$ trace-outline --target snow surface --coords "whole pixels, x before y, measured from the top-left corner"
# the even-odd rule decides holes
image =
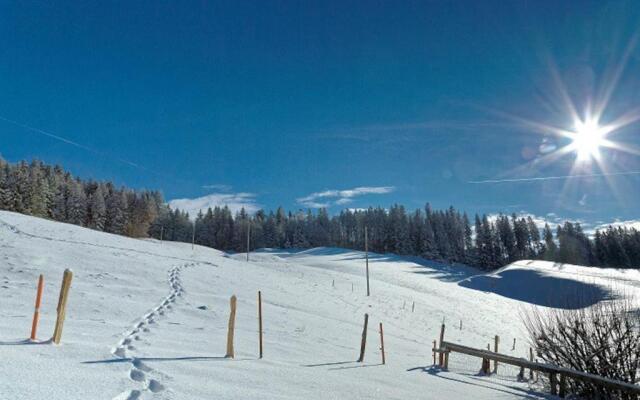
[[[502,352],[524,357],[529,350],[520,312],[532,305],[573,308],[623,295],[635,295],[640,281],[638,271],[605,270],[524,260],[487,276],[470,267],[450,267],[422,260],[370,254],[371,297],[365,297],[364,253],[326,247],[301,251],[263,250],[252,254],[248,264],[245,254],[229,255],[216,250],[187,244],[131,239],[13,213],[0,212],[0,399],[346,399],[468,398],[483,399],[546,398],[521,383],[432,368],[431,342],[437,337],[444,317],[447,322],[446,340],[484,348],[497,333],[505,344]],[[61,346],[50,344],[60,283],[65,268],[73,268],[74,274]],[[37,278],[40,273],[46,275],[38,343],[24,340],[29,336]],[[224,359],[230,295],[237,294],[236,359]],[[259,289],[263,295],[264,332],[264,359],[258,360],[256,296]],[[364,313],[369,313],[368,345],[364,363],[357,362]],[[387,365],[380,365],[378,322],[384,322]],[[516,350],[511,350],[512,338],[517,338]],[[580,305],[568,300],[582,298]],[[474,358],[472,368],[481,366]]]

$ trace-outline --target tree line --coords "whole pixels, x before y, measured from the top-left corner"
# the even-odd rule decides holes
[[[134,237],[152,237],[165,240],[191,242],[225,251],[246,251],[246,240],[249,233],[251,248],[288,248],[337,247],[364,250],[364,228],[368,229],[369,249],[375,252],[417,256],[449,263],[463,263],[491,270],[521,259],[538,259],[583,265],[630,268],[640,266],[640,233],[633,228],[609,227],[589,238],[578,222],[566,222],[553,229],[547,224],[541,229],[530,216],[506,215],[475,215],[472,222],[467,214],[452,207],[444,210],[435,210],[428,204],[422,209],[408,211],[401,205],[394,205],[387,209],[379,207],[360,210],[344,210],[330,217],[326,209],[289,212],[280,207],[275,211],[258,210],[253,216],[242,209],[234,215],[228,207],[216,207],[201,212],[193,219],[184,211],[169,208],[158,191],[136,191],[105,182],[77,179],[58,166],[48,166],[39,161],[10,164],[0,158],[0,209],[8,210],[83,226],[97,230]]]

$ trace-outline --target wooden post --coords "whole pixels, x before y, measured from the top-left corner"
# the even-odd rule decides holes
[[[42,274],[38,278],[37,292],[35,304],[34,316],[33,317],[31,333],[30,338],[32,340],[36,340],[37,328],[39,320],[39,310],[40,308],[43,289],[44,282],[44,278]]]
[[[57,310],[57,318],[54,331],[53,337],[53,341],[55,344],[59,344],[61,339],[66,312],[66,308],[68,297],[68,295],[73,275],[73,273],[69,268],[64,271],[63,277],[59,299]]]
[[[556,374],[554,373],[550,373],[550,393],[553,395],[557,395],[557,383]]]
[[[192,235],[192,250],[194,250],[195,242],[195,234],[196,222],[195,220],[193,224]]]
[[[364,326],[362,335],[361,344],[360,355],[357,361],[358,362],[363,362],[364,358],[365,351],[366,345],[367,330],[368,324],[368,314],[365,313],[364,318]]]
[[[512,351],[515,351],[516,347],[516,338],[514,338],[513,342]]]
[[[250,246],[250,224],[248,221],[247,226],[247,262],[249,262]]]
[[[366,272],[367,292],[367,296],[370,296],[369,276],[369,272],[368,251],[368,231],[366,226],[365,228],[365,248],[366,268]]]
[[[237,300],[236,295],[232,295],[230,299],[230,314],[228,328],[227,345],[227,349],[225,357],[228,358],[234,358],[234,343],[233,345],[234,338],[235,320]]]
[[[435,339],[433,342],[433,364],[435,367],[436,363],[436,350],[437,342]]]
[[[335,280],[332,280],[332,287],[335,288]]]
[[[530,346],[529,353],[530,357],[530,361],[532,362],[534,361],[533,350]],[[530,369],[529,379],[533,381],[534,377],[534,373],[533,369]]]
[[[483,358],[482,363],[482,373],[486,375],[490,374],[490,360],[487,358]],[[487,350],[490,351],[490,344],[487,344]]]
[[[415,301],[413,301],[412,306],[412,314],[414,312],[415,308]]]
[[[444,370],[448,370],[449,354],[451,352],[447,351],[444,354],[444,363],[443,368]]]
[[[558,394],[560,398],[564,398],[566,395],[566,378],[564,374],[561,374],[560,376],[559,393],[560,394]]]
[[[439,344],[439,348],[442,349],[442,344],[444,340],[445,329],[445,325],[444,322],[441,326],[440,339]],[[439,354],[439,366],[441,366],[442,367],[444,363],[444,355],[441,351]]]
[[[460,322],[459,329],[462,330],[462,320],[460,320]]]
[[[262,359],[263,357],[263,332],[262,311],[262,302],[261,291],[258,291],[258,308],[259,330],[259,358]]]
[[[381,322],[380,323],[379,325],[380,329],[380,334],[381,348],[382,364],[384,365],[386,364],[385,353],[384,343],[383,332],[383,326]]]
[[[499,336],[497,334],[494,339],[494,352],[497,353],[498,353],[499,340]],[[493,373],[497,373],[498,364],[497,360],[494,360]]]

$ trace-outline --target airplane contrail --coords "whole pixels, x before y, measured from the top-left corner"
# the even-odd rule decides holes
[[[625,172],[604,173],[590,174],[578,174],[574,175],[554,176],[527,178],[496,179],[494,179],[475,181],[469,181],[466,183],[473,184],[507,183],[528,182],[540,181],[555,180],[572,179],[579,178],[602,177],[612,176],[631,175],[640,175],[640,171],[629,171]]]
[[[63,137],[41,129],[33,127],[23,123],[1,116],[0,115],[0,120],[24,129],[33,132],[46,136],[81,149],[89,152],[98,155],[114,160],[132,167],[137,168],[160,177],[165,177],[164,175],[128,160],[113,156],[109,154],[92,148]]]

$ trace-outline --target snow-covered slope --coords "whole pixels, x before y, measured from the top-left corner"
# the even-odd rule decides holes
[[[592,302],[637,291],[638,273],[555,265],[543,262],[520,262],[487,276],[471,268],[455,267],[385,255],[371,255],[371,297],[365,297],[364,258],[361,252],[323,248],[301,251],[265,250],[251,254],[251,261],[246,263],[246,254],[229,255],[210,249],[186,244],[130,239],[7,212],[0,213],[0,399],[308,399],[505,398],[540,398],[523,384],[432,369],[431,347],[444,318],[447,322],[447,339],[482,348],[498,333],[506,344],[505,352],[523,357],[529,350],[518,313],[531,304],[546,306],[577,306],[567,301],[575,292],[588,293]],[[64,268],[73,268],[74,276],[61,346],[45,342],[52,334],[60,282]],[[42,272],[46,279],[39,336],[45,343],[28,343],[37,277]],[[229,308],[229,296],[237,294],[236,359],[224,359]],[[264,298],[265,358],[257,359],[256,291],[261,290]],[[369,343],[363,365],[354,362],[358,355],[364,312],[370,315]],[[387,366],[380,365],[377,325],[384,323]],[[511,350],[512,338],[517,338],[516,350]]]

